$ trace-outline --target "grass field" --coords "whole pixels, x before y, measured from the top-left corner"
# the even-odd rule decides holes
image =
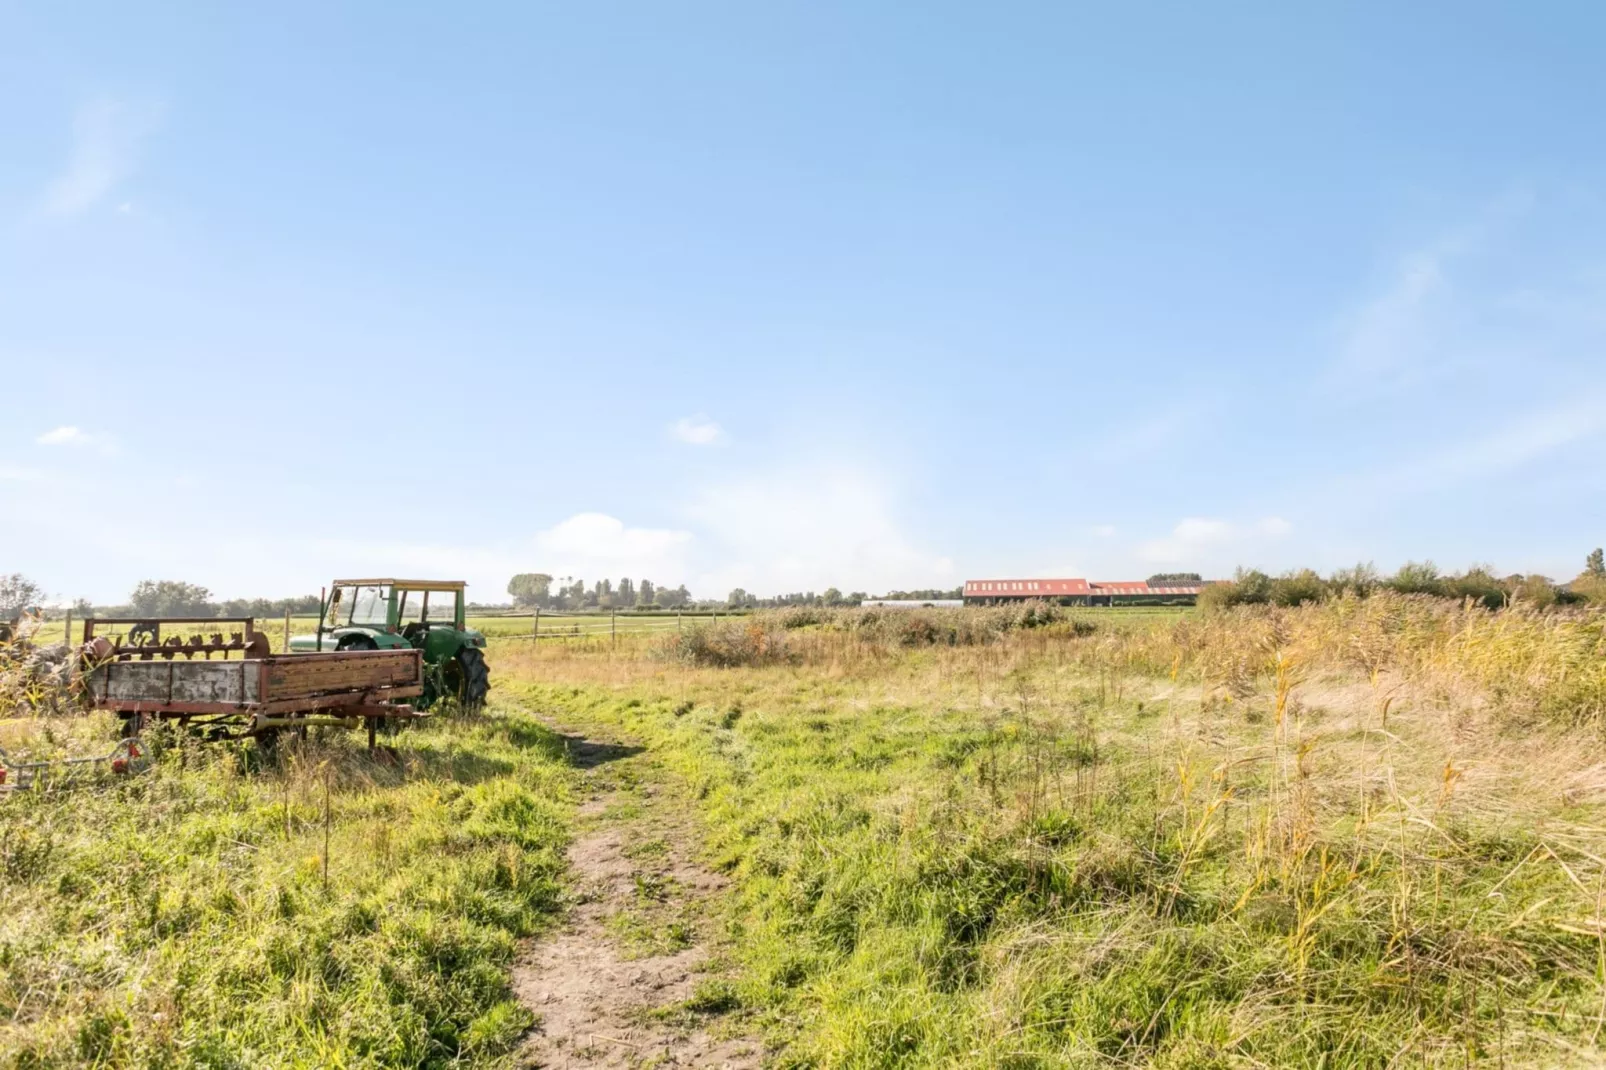
[[[491,638],[516,637],[527,642],[539,638],[553,640],[663,634],[731,617],[730,613],[700,610],[677,614],[673,612],[651,613],[623,612],[613,615],[603,612],[581,613],[542,613],[538,630],[532,614],[469,615],[466,624]],[[1091,620],[1119,623],[1169,619],[1192,611],[1187,609],[1168,607],[1104,607],[1081,611]],[[34,638],[42,644],[63,642],[65,622],[58,619],[41,624]],[[268,635],[275,651],[283,650],[284,618],[257,620],[257,627]],[[312,634],[316,627],[317,615],[291,616],[291,634]],[[81,636],[81,620],[73,624],[74,642]]]
[[[664,634],[583,635],[558,643],[493,638],[494,706],[486,717],[445,719],[397,738],[398,764],[375,761],[337,734],[265,763],[245,747],[168,744],[139,777],[105,777],[0,801],[0,1065],[489,1066],[512,1064],[520,1032],[541,1013],[510,996],[513,948],[560,917],[578,772],[544,720],[645,747],[643,773],[694,817],[686,848],[731,882],[674,925],[717,931],[720,968],[676,1014],[763,1037],[775,1066],[1598,1066],[1606,1055],[1606,662],[1601,613],[1484,612],[1424,598],[1379,597],[1285,610],[1057,614],[781,612]],[[0,720],[0,745],[73,751],[109,734],[103,719]],[[649,915],[615,925],[622,941],[663,942]]]

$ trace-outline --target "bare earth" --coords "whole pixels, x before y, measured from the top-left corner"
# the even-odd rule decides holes
[[[695,833],[680,806],[652,784],[633,781],[641,763],[639,749],[569,737],[571,757],[592,782],[593,794],[579,812],[581,833],[569,848],[568,860],[575,883],[575,902],[562,929],[532,941],[514,971],[515,992],[539,1019],[518,1058],[522,1067],[645,1067],[678,1066],[748,1068],[762,1065],[762,1044],[752,1039],[728,1036],[729,1024],[681,1007],[712,974],[703,909],[725,881],[691,860]]]

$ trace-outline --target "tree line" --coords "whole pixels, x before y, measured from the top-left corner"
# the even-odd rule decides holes
[[[621,578],[616,584],[610,579],[596,580],[589,588],[584,580],[571,577],[555,580],[552,575],[543,573],[516,574],[509,582],[507,591],[516,607],[527,609],[579,610],[588,609],[668,609],[691,605],[694,601],[684,583],[674,588],[659,585],[648,579]]]
[[[1496,609],[1516,601],[1543,608],[1554,605],[1606,603],[1606,552],[1598,548],[1587,555],[1584,570],[1565,585],[1541,574],[1498,574],[1491,565],[1476,565],[1457,573],[1442,573],[1432,561],[1407,562],[1391,575],[1383,576],[1371,563],[1338,570],[1325,577],[1310,569],[1293,570],[1274,577],[1257,569],[1238,569],[1232,580],[1205,586],[1198,603],[1205,607],[1263,604],[1290,606],[1351,594],[1362,598],[1378,590],[1471,600]]]
[[[143,580],[136,585],[125,604],[95,605],[81,598],[70,603],[74,617],[255,617],[262,618],[282,616],[286,611],[296,614],[317,613],[320,607],[319,597],[315,594],[280,599],[244,598],[215,600],[207,587],[181,581],[167,580]],[[43,587],[19,573],[0,575],[0,620],[9,620],[24,612],[40,608],[47,597]]]

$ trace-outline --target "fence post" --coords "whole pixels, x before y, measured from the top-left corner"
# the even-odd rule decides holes
[[[682,623],[682,611],[677,607],[677,634],[683,630]]]
[[[539,637],[539,630],[540,608],[538,605],[534,611],[533,623],[532,642],[538,645]]]
[[[617,613],[616,609],[610,609],[610,622],[611,642],[615,647],[617,642],[617,629],[616,625],[617,617]]]
[[[291,633],[291,610],[287,607],[284,613],[283,630],[283,653],[288,653],[290,649]]]
[[[71,627],[73,617],[71,607],[65,612],[64,625],[64,644],[70,647],[72,643]]]

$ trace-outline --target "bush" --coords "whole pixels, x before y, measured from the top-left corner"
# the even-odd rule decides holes
[[[1401,594],[1419,594],[1442,595],[1446,593],[1444,583],[1436,566],[1432,561],[1416,562],[1408,561],[1386,582],[1386,586]]]
[[[785,635],[772,615],[766,614],[736,620],[698,625],[667,638],[662,649],[669,658],[697,665],[724,668],[782,663],[789,659]]]
[[[1326,596],[1327,588],[1320,576],[1310,569],[1304,569],[1297,572],[1288,572],[1270,583],[1270,603],[1285,607],[1295,606],[1308,602],[1319,602]]]
[[[1498,609],[1505,605],[1507,600],[1507,590],[1487,567],[1475,566],[1458,576],[1447,577],[1441,581],[1443,593],[1459,600],[1470,599],[1490,609]]]

